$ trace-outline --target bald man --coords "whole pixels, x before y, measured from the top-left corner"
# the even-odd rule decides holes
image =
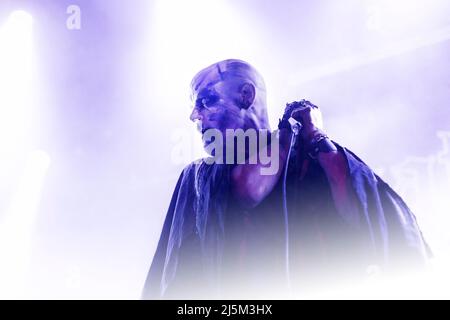
[[[321,113],[318,107],[305,100],[288,104],[276,131],[270,132],[266,103],[266,91],[263,79],[254,67],[241,60],[231,59],[216,63],[200,71],[191,82],[193,109],[190,117],[202,134],[204,146],[210,157],[193,162],[183,170],[175,188],[155,255],[144,287],[143,298],[268,298],[291,297],[304,292],[307,288],[363,279],[374,270],[386,273],[412,266],[426,265],[427,248],[413,214],[399,196],[365,164],[356,156],[330,139],[323,130]],[[237,144],[237,133],[255,133],[255,144]],[[271,159],[270,163],[263,161],[262,153]],[[241,154],[244,161],[239,161],[235,154]],[[273,170],[263,170],[274,163]],[[252,134],[243,137],[251,140]]]

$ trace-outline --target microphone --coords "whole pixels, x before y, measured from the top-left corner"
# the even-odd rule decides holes
[[[317,106],[315,106],[308,101],[304,99],[300,101],[295,101],[286,105],[286,112],[279,124],[279,129],[290,126],[293,133],[290,143],[285,167],[284,167],[282,191],[283,193],[283,210],[284,218],[285,240],[285,265],[286,281],[289,292],[292,289],[291,284],[290,259],[290,248],[289,225],[289,215],[287,201],[287,181],[288,169],[292,150],[297,140],[297,136],[302,128],[303,126],[299,120],[295,119],[292,115],[297,111],[310,107],[317,108]]]
[[[295,119],[291,116],[288,120],[291,126],[291,129],[294,135],[297,136],[299,133],[303,126],[302,125],[299,121]]]
[[[280,121],[279,126],[280,130],[283,127],[290,127],[295,136],[298,135],[303,126],[299,120],[295,119],[292,115],[297,111],[305,109],[309,107],[314,108],[318,108],[310,102],[304,99],[300,100],[289,103],[286,104],[286,109],[285,114]]]
[[[302,129],[302,125],[299,121],[292,117],[292,116],[295,112],[309,108],[318,109],[318,107],[310,102],[310,101],[303,99],[299,101],[295,101],[287,104],[287,107],[290,111],[290,117],[288,120],[291,125],[291,128],[295,135],[297,135],[300,130]]]

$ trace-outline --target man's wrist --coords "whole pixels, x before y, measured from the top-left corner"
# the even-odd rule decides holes
[[[336,146],[333,143],[325,133],[321,131],[317,131],[312,134],[311,134],[309,140],[308,138],[307,147],[308,153],[311,158],[315,159],[317,158],[319,153],[325,153],[336,152],[337,150]]]
[[[287,119],[281,118],[283,119],[279,119],[278,128],[278,129],[282,130],[280,129],[286,129],[290,131],[291,131],[291,125]]]
[[[291,141],[292,133],[293,135],[292,130],[291,130],[287,128],[280,128],[282,129],[278,129],[278,137],[280,145],[280,148],[284,150],[289,148],[289,146]]]

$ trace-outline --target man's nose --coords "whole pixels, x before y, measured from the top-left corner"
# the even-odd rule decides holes
[[[199,120],[203,120],[203,116],[200,113],[197,108],[194,108],[190,116],[190,120],[193,121]]]

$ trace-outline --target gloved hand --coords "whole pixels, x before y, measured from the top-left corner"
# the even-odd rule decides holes
[[[284,128],[291,129],[290,124],[287,122],[289,118],[293,118],[301,123],[302,127],[300,134],[303,140],[307,142],[317,133],[323,133],[323,124],[322,115],[319,108],[317,106],[306,100],[299,101],[295,101],[287,104],[282,118],[280,121],[279,128]]]

